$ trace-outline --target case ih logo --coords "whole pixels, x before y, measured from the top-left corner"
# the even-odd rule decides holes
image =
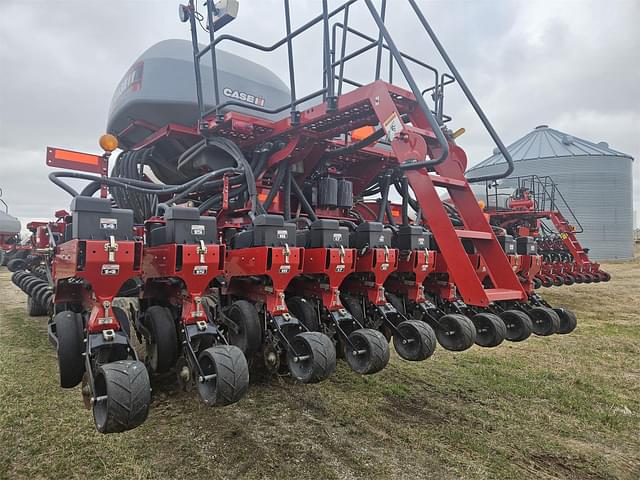
[[[126,93],[140,90],[143,76],[143,62],[138,62],[132,66],[122,79],[117,87],[113,97],[114,98],[113,105],[117,104]]]
[[[262,107],[265,103],[265,99],[262,97],[258,97],[248,93],[237,90],[232,89],[227,87],[223,89],[223,94],[228,97]]]

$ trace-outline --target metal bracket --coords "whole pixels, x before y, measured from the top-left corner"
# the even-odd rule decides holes
[[[346,252],[344,247],[345,246],[341,245],[339,247],[340,252],[339,255],[340,259],[340,263],[343,264],[345,263]]]
[[[104,249],[108,254],[108,261],[111,262],[116,262],[115,255],[118,250],[118,245],[115,240],[115,236],[110,236],[108,242],[104,245]]]
[[[206,260],[205,256],[208,250],[204,242],[204,240],[199,240],[199,245],[196,251],[199,255],[200,256],[200,260],[199,260],[201,264],[205,264]]]

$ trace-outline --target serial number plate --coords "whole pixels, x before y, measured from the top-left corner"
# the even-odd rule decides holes
[[[101,274],[111,276],[118,275],[119,273],[120,266],[117,264],[103,264],[101,270]]]
[[[208,271],[208,267],[209,266],[205,265],[194,266],[193,273],[194,275],[199,276],[206,275]]]

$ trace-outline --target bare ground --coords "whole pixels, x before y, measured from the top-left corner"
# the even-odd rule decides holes
[[[478,348],[456,354],[439,349],[431,360],[415,364],[402,361],[394,355],[388,369],[372,377],[359,377],[341,363],[333,377],[320,385],[299,385],[286,378],[253,378],[249,394],[239,404],[222,409],[208,409],[198,399],[196,393],[178,392],[171,376],[154,381],[154,402],[146,424],[126,434],[105,436],[95,432],[90,413],[83,408],[79,389],[63,390],[58,387],[55,353],[46,339],[46,318],[27,318],[24,295],[10,283],[8,271],[0,269],[0,478],[330,478],[495,478],[640,479],[640,260],[631,262],[606,264],[614,279],[609,284],[583,285],[544,290],[546,299],[577,311],[580,326],[572,335],[532,338],[522,344],[506,343],[495,349]]]

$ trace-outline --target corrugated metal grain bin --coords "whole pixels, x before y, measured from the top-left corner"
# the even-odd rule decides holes
[[[542,125],[508,147],[509,151],[515,162],[515,170],[512,176],[525,176],[530,175],[549,176],[554,180],[584,229],[578,238],[583,245],[590,249],[589,257],[593,259],[621,259],[632,258],[634,253],[633,236],[633,188],[632,165],[633,159],[630,155],[611,149],[606,142],[593,143]],[[468,170],[467,175],[472,177],[504,171],[504,158],[499,152]],[[508,179],[502,182],[505,187],[509,184]]]

